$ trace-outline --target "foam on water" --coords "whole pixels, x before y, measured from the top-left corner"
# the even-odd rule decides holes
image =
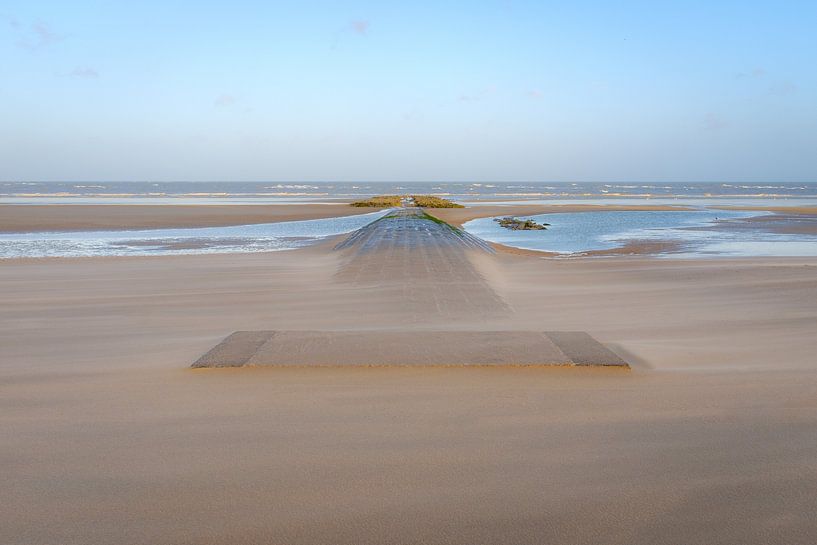
[[[781,203],[798,201],[812,203],[817,202],[817,183],[768,183],[746,184],[704,183],[610,183],[588,182],[578,183],[556,182],[405,182],[401,183],[373,182],[326,182],[304,183],[252,182],[0,182],[0,204],[108,204],[112,203],[145,204],[243,204],[313,202],[335,202],[339,199],[356,199],[381,194],[438,194],[460,201],[491,201],[562,202],[596,200],[610,204],[617,199],[665,199],[690,198],[705,200],[722,198],[743,199],[757,203]]]
[[[308,245],[326,237],[347,233],[358,229],[387,214],[388,210],[364,214],[324,219],[219,227],[171,229],[21,233],[0,233],[0,258],[166,255],[217,253],[240,253],[288,250]]]
[[[657,197],[650,196],[588,196],[580,198],[568,197],[551,198],[547,199],[533,198],[522,200],[513,197],[506,200],[483,200],[455,199],[460,203],[472,207],[506,205],[579,205],[602,206],[670,206],[699,208],[700,207],[754,207],[758,208],[767,207],[798,207],[817,206],[817,198],[809,197],[742,196],[718,197],[688,196]]]

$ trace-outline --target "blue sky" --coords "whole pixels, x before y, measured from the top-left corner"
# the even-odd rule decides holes
[[[297,1],[78,1],[0,0],[0,180],[177,180],[398,181],[421,180],[482,181],[817,181],[817,1],[579,1],[389,2]]]

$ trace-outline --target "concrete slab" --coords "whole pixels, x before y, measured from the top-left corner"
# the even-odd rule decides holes
[[[495,319],[511,311],[501,297],[479,272],[473,260],[493,253],[492,247],[484,241],[430,217],[422,210],[415,208],[399,209],[355,232],[335,247],[343,257],[334,278],[338,282],[364,288],[391,289],[401,293],[404,302],[401,306],[408,323],[423,323],[429,313],[457,320],[462,317],[484,316],[488,319]]]
[[[372,366],[608,366],[628,368],[628,364],[585,332],[486,331],[239,331],[232,334],[194,363],[193,368],[260,366],[305,367]]]

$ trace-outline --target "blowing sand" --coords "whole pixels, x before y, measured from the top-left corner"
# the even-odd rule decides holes
[[[443,311],[405,304],[412,294],[395,282],[342,275],[348,256],[327,245],[270,254],[0,261],[0,487],[0,542],[6,544],[429,543],[812,544],[817,536],[817,335],[817,259],[653,260],[643,258],[557,261],[505,254],[469,254],[474,268],[503,302],[502,313],[491,306]],[[190,370],[187,366],[235,330],[401,330],[420,330],[584,330],[632,363],[631,372],[592,370],[394,368]]]

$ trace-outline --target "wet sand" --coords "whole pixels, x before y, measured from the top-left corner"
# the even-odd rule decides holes
[[[389,293],[386,297],[396,302],[406,325],[426,324],[430,315],[449,317],[454,325],[460,317],[497,317],[507,312],[507,306],[472,263],[479,255],[493,252],[490,246],[483,241],[466,233],[456,233],[448,226],[426,219],[417,219],[410,210],[402,210],[360,230],[334,248],[340,253],[340,261],[333,279],[340,284],[370,294]]]
[[[104,229],[132,229],[222,226],[316,219],[374,212],[378,208],[357,208],[338,203],[332,204],[230,205],[0,205],[0,232],[57,231]],[[648,205],[616,206],[586,205],[504,205],[499,203],[495,205],[449,209],[434,209],[433,214],[456,227],[475,218],[506,215],[526,216],[547,213],[608,210],[684,210],[684,207]],[[724,209],[770,211],[785,216],[812,216],[817,214],[817,207],[719,207]]]
[[[765,207],[759,207],[755,206],[751,207],[747,206],[718,206],[717,208],[729,210],[745,210],[750,211],[754,210],[774,212],[779,214],[802,215],[817,215],[817,206],[781,206],[777,207],[773,206]]]
[[[99,230],[173,228],[242,225],[338,217],[372,212],[378,210],[373,208],[356,208],[343,204],[278,204],[272,205],[0,205],[0,232]]]
[[[354,207],[343,204],[205,205],[0,205],[0,232],[98,230],[200,227],[240,225],[337,217],[375,212],[380,208]],[[638,207],[622,207],[513,205],[509,206],[488,206],[459,209],[437,209],[434,213],[453,225],[459,226],[466,221],[479,217],[508,214],[525,215],[559,211],[566,212],[598,209],[621,210],[664,210],[673,208],[652,206]]]
[[[265,254],[124,258],[39,259],[0,261],[0,455],[4,501],[0,503],[0,542],[70,544],[438,543],[811,544],[817,535],[817,441],[817,258],[682,260],[625,259],[549,260],[509,254],[467,253],[474,275],[502,303],[473,309],[460,297],[445,299],[444,307],[407,308],[403,280],[385,281],[382,273],[344,275],[349,253],[334,250],[336,240],[305,249]],[[631,372],[595,370],[389,368],[190,370],[187,366],[235,330],[583,330],[632,363]]]
[[[778,213],[768,216],[760,216],[746,219],[742,222],[737,222],[733,228],[761,229],[771,232],[783,234],[808,235],[817,235],[817,218],[810,214],[791,214]]]

